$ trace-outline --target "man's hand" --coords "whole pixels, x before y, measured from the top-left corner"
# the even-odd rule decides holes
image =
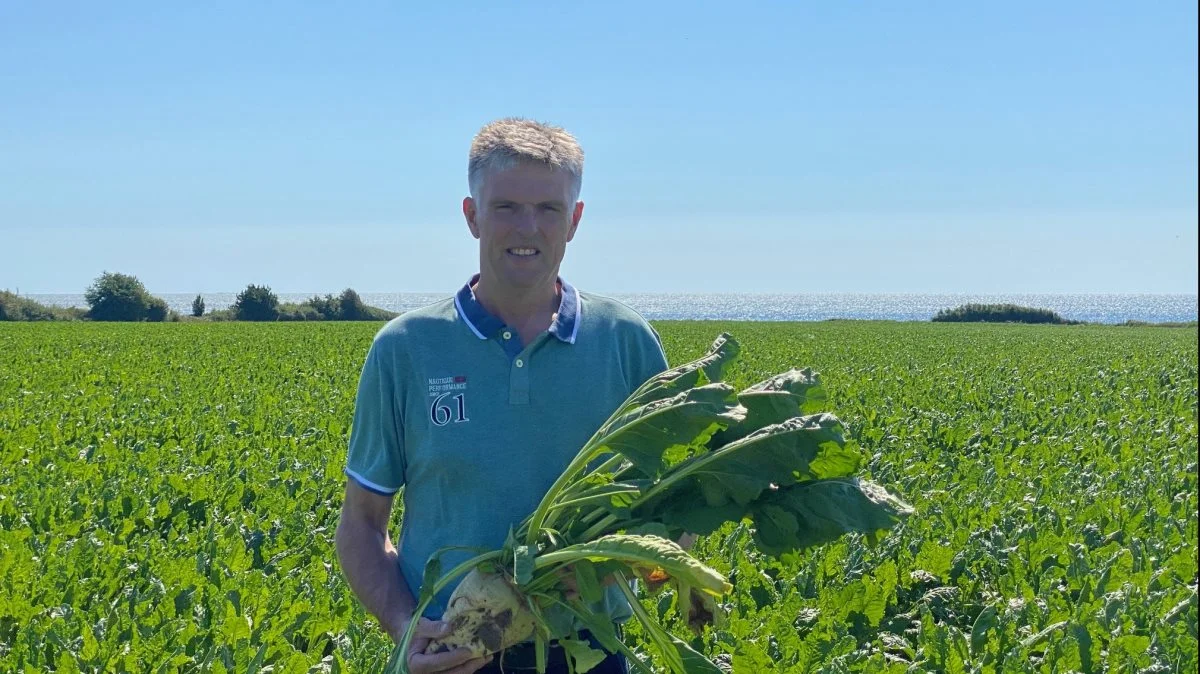
[[[369,613],[378,618],[382,627],[396,643],[401,642],[416,603],[399,569],[399,556],[389,537],[387,529],[392,497],[379,495],[364,489],[352,481],[348,481],[342,515],[335,537],[338,558],[351,589]],[[424,651],[431,639],[444,635],[445,623],[421,618],[406,658],[411,674],[467,674],[478,671],[490,658],[473,658],[468,648],[425,656]]]
[[[407,655],[408,669],[411,674],[470,674],[490,663],[491,657],[474,658],[468,648],[460,648],[450,651],[428,655],[423,653],[432,639],[446,636],[451,631],[448,623],[441,621],[433,621],[422,617],[417,624]],[[397,645],[401,642],[409,624],[406,620],[393,630],[389,630],[390,636]]]

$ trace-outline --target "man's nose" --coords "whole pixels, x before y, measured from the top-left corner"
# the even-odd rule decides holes
[[[529,232],[536,232],[538,228],[536,206],[526,205],[520,208],[518,212],[515,224],[520,231]]]

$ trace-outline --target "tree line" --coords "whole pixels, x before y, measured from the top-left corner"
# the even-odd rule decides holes
[[[63,308],[44,305],[6,290],[0,292],[0,321],[36,321],[79,320],[133,322],[175,322],[183,320],[242,321],[374,321],[394,319],[397,313],[366,305],[353,289],[347,288],[338,295],[314,296],[301,303],[282,303],[269,286],[250,284],[238,294],[233,304],[227,309],[207,312],[203,296],[198,294],[192,303],[190,317],[185,317],[170,309],[164,300],[149,293],[142,282],[133,275],[104,271],[85,291],[85,300],[89,308]]]
[[[935,322],[1011,322],[1041,324],[1054,324],[1077,325],[1081,322],[1064,318],[1055,312],[1047,309],[1026,307],[1012,304],[976,304],[972,303],[949,309],[940,310],[931,320]]]

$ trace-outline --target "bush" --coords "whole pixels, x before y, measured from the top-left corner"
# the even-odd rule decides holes
[[[389,320],[399,314],[364,304],[358,293],[352,289],[347,288],[336,297],[330,294],[323,296],[314,296],[305,302],[302,306],[310,307],[318,315],[320,320],[341,321],[358,321]],[[310,317],[303,319],[292,320],[314,320]]]
[[[283,321],[319,321],[328,320],[313,306],[310,303],[306,302],[301,304],[285,303],[280,305],[279,310],[278,320]]]
[[[160,322],[167,321],[171,313],[167,304],[163,299],[152,296],[148,304],[146,317],[147,321]]]
[[[146,319],[152,298],[143,285],[136,277],[124,274],[104,272],[86,289],[85,298],[90,307],[87,316],[93,320],[104,321],[141,321]]]
[[[936,322],[1013,322],[1039,324],[1059,324],[1076,325],[1080,322],[1065,319],[1051,310],[1026,307],[1010,304],[966,304],[951,310],[941,310],[931,319]]]
[[[250,321],[273,321],[278,319],[279,311],[278,297],[271,290],[269,286],[258,286],[251,284],[238,295],[233,305],[233,313],[237,320]]]
[[[192,303],[192,317],[199,317],[203,316],[205,309],[205,304],[203,298],[198,294]]]
[[[39,321],[76,320],[81,318],[86,314],[85,310],[74,308],[62,308],[43,305],[27,298],[22,297],[6,290],[0,292],[0,321]]]
[[[1198,324],[1196,320],[1190,321],[1178,321],[1156,322],[1150,322],[1130,319],[1118,325],[1126,327],[1169,327],[1196,328]]]
[[[323,298],[319,296],[314,296],[305,302],[305,305],[310,307],[325,320],[339,320],[340,316],[340,305],[337,299],[331,295],[327,295]]]
[[[356,291],[347,287],[338,298],[339,314],[340,320],[355,321],[368,321],[389,320],[397,316],[397,313],[366,305]]]
[[[363,320],[367,313],[367,308],[363,303],[359,295],[353,289],[347,288],[340,294],[339,301],[340,316],[342,320]]]

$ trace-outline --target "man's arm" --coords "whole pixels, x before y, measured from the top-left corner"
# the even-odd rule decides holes
[[[372,493],[348,479],[341,517],[335,535],[335,542],[338,558],[349,585],[366,610],[378,619],[383,629],[397,641],[402,635],[403,628],[415,609],[415,601],[412,593],[399,570],[398,553],[391,541],[387,526],[391,511],[393,497]]]
[[[349,479],[340,520],[335,535],[335,542],[338,558],[348,583],[366,610],[378,619],[382,627],[397,644],[401,641],[415,610],[414,597],[399,569],[399,554],[390,539],[387,528],[393,497],[372,493]],[[422,618],[418,621],[408,655],[409,669],[415,674],[431,674],[437,672],[448,674],[471,674],[488,663],[488,658],[473,658],[470,650],[462,647],[446,652],[425,655],[424,651],[430,639],[446,636],[449,632],[447,623]]]

